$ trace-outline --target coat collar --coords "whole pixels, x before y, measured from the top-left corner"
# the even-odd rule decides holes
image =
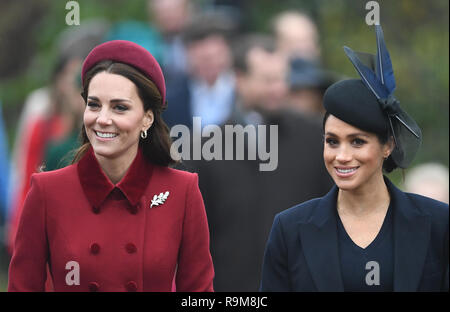
[[[336,184],[318,203],[307,220],[300,221],[299,230],[300,238],[305,258],[313,279],[318,291],[343,291],[344,289],[340,266],[337,235],[336,208],[336,204],[338,189]]]
[[[391,197],[391,207],[393,207],[394,237],[394,291],[416,291],[420,281],[427,251],[430,234],[430,219],[428,214],[420,209],[407,195],[396,187],[385,177],[384,179]],[[344,291],[339,258],[337,231],[337,217],[336,208],[338,189],[336,184],[318,203],[309,217],[299,223],[302,249],[314,281],[319,291]]]
[[[426,257],[429,243],[431,228],[431,217],[426,211],[421,209],[407,194],[401,191],[392,184],[389,180],[385,179],[391,195],[391,201],[395,207],[393,216],[394,226],[394,291],[418,291],[419,284],[421,278]]]
[[[89,202],[94,210],[99,210],[101,205],[109,194],[116,188],[120,190],[125,196],[132,207],[137,207],[141,197],[147,187],[153,171],[153,167],[145,158],[140,147],[136,156],[126,174],[118,184],[114,185],[104,173],[99,164],[94,154],[92,146],[77,164],[77,169],[80,181],[84,192]]]

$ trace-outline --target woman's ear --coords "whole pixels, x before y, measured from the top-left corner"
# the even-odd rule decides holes
[[[143,130],[148,130],[152,125],[154,121],[154,115],[152,111],[153,110],[148,110],[145,112],[144,119],[144,125]]]
[[[384,158],[386,159],[390,156],[393,151],[395,147],[395,141],[393,136],[391,136],[388,141],[385,145],[384,154]]]

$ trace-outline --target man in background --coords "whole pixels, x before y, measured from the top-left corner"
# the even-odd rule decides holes
[[[166,75],[168,109],[164,113],[164,119],[169,126],[180,124],[192,127],[192,117],[201,117],[203,125],[224,123],[233,110],[235,79],[232,69],[232,59],[229,41],[235,31],[235,24],[226,14],[218,11],[213,11],[199,14],[187,27],[183,33],[183,40],[186,50],[187,61],[186,74]]]
[[[278,126],[277,165],[272,171],[260,171],[261,160],[238,160],[186,161],[185,166],[199,174],[199,184],[204,198],[211,235],[211,248],[216,274],[214,285],[216,291],[257,291],[259,287],[260,275],[265,245],[275,214],[296,204],[325,194],[331,186],[331,181],[325,170],[322,159],[322,133],[320,125],[301,116],[283,109],[287,94],[287,63],[285,57],[276,52],[274,38],[262,35],[249,35],[237,39],[234,48],[234,69],[236,77],[236,96],[235,109],[225,125],[253,126],[266,125],[266,131],[270,132],[269,125]],[[245,143],[246,151],[249,143],[247,136]],[[266,133],[267,139],[271,135]]]

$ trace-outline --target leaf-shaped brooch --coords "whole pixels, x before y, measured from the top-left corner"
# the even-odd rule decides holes
[[[158,206],[163,204],[168,197],[169,195],[169,191],[164,192],[166,193],[161,193],[158,195],[155,194],[152,200],[151,199],[151,204],[150,208],[152,208],[154,206]]]

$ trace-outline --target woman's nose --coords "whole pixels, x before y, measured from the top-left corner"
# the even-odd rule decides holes
[[[343,163],[351,161],[353,157],[351,152],[349,148],[344,146],[340,147],[336,156],[336,160]]]
[[[107,110],[103,109],[99,112],[96,122],[97,121],[98,124],[103,125],[111,125],[112,123],[112,121],[110,115]]]

